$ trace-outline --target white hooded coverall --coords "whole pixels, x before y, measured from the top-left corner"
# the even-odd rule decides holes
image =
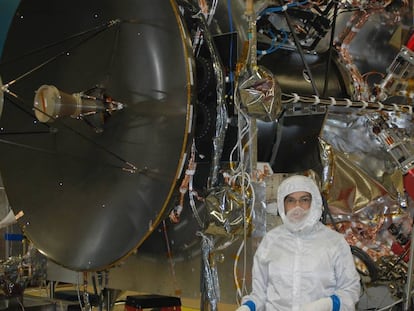
[[[255,253],[252,274],[252,291],[250,295],[243,297],[242,302],[244,310],[257,311],[299,311],[303,310],[324,311],[345,311],[354,310],[360,294],[360,279],[354,263],[350,247],[341,234],[325,226],[319,221],[322,214],[322,200],[319,189],[313,180],[304,176],[292,176],[283,181],[278,190],[277,201],[278,211],[284,224],[269,231],[264,237]],[[299,191],[305,191],[311,194],[312,198],[310,209],[305,222],[297,224],[290,222],[285,215],[284,200],[287,195]]]

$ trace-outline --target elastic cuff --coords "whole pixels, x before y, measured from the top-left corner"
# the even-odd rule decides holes
[[[250,300],[247,301],[242,304],[245,305],[249,307],[250,311],[256,311],[256,307],[254,302]],[[339,311],[339,309],[337,310]]]
[[[332,299],[332,303],[333,307],[332,306],[332,311],[339,311],[340,309],[340,304],[341,306],[340,299],[339,297],[335,295],[331,295],[330,298]]]

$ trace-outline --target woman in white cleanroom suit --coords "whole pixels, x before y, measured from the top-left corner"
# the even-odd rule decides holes
[[[341,234],[325,226],[319,221],[322,213],[322,198],[318,187],[312,179],[304,176],[293,176],[285,179],[279,187],[277,197],[277,205],[283,224],[269,231],[262,240],[255,254],[252,273],[252,291],[250,295],[244,297],[238,311],[342,311],[354,310],[360,294],[360,279],[355,267],[350,247]]]

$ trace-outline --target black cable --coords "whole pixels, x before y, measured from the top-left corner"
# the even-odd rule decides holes
[[[367,253],[358,247],[356,246],[351,245],[351,251],[354,256],[361,260],[367,269],[368,271],[368,275],[367,275],[362,271],[360,271],[357,267],[357,269],[359,273],[365,276],[369,276],[370,278],[370,282],[375,282],[378,278],[378,276],[379,272],[375,263]]]
[[[325,72],[325,77],[324,86],[322,94],[323,98],[324,97],[326,96],[326,92],[328,88],[329,82],[329,75],[331,68],[331,64],[333,56],[334,42],[336,26],[336,22],[338,13],[338,2],[335,1],[334,9],[333,22],[332,20],[331,34],[329,46],[329,52],[327,62],[327,68]]]
[[[319,93],[318,91],[310,69],[309,65],[306,60],[301,46],[298,38],[292,25],[292,23],[289,15],[286,9],[284,12],[285,18],[289,28],[294,40],[296,48],[299,53],[308,75],[313,89],[314,94],[318,96],[319,98]]]
[[[335,231],[339,232],[339,228],[337,226],[336,222],[333,217],[330,211],[328,203],[325,197],[322,194],[323,212],[323,223],[326,224],[326,216],[329,216],[329,220],[330,220],[335,230]]]
[[[30,117],[34,119],[36,119],[36,118],[33,113],[33,109],[28,110],[24,104],[24,100],[19,97],[18,95],[5,92],[7,93],[3,94],[5,95],[5,99],[6,99],[13,104],[14,108],[15,107]],[[42,123],[42,125],[48,128],[50,133],[50,128],[49,124],[45,123]],[[14,99],[15,99],[21,103],[21,104],[18,103],[13,100]]]

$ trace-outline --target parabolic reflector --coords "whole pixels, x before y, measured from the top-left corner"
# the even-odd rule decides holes
[[[1,119],[0,170],[11,206],[14,211],[24,211],[24,217],[19,220],[25,233],[38,249],[55,262],[71,269],[81,271],[105,269],[129,254],[144,241],[163,216],[184,164],[191,133],[191,58],[178,12],[173,1],[157,0],[122,1],[102,0],[80,1],[22,0],[9,30],[3,54],[0,71],[4,84],[13,81],[9,86],[11,92],[6,96]],[[50,85],[59,90],[60,94],[75,94],[111,107],[115,101],[121,109],[107,109],[75,115],[49,116],[45,118],[36,118],[34,103],[35,93],[43,85]]]

